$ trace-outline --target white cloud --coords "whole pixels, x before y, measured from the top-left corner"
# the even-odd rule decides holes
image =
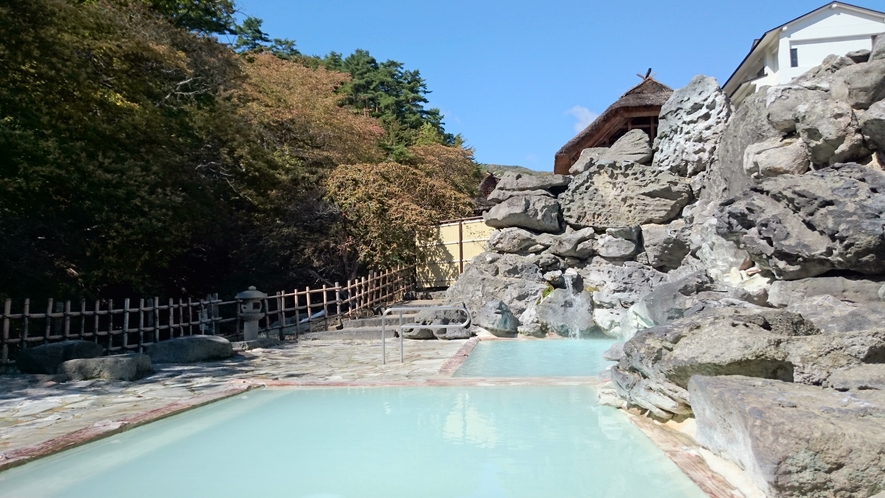
[[[594,121],[599,115],[585,107],[577,105],[565,111],[565,114],[571,115],[577,120],[574,124],[574,131],[577,133],[581,131]]]

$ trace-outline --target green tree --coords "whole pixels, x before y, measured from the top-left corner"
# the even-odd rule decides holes
[[[236,9],[233,0],[142,0],[156,12],[171,20],[173,25],[187,30],[211,34],[236,34],[236,28],[234,16]]]
[[[434,129],[439,143],[450,145],[454,144],[455,137],[445,132],[441,112],[437,108],[426,109],[428,89],[425,81],[418,70],[405,70],[402,63],[390,60],[379,63],[368,51],[359,49],[345,58],[333,51],[321,60],[319,64],[331,70],[346,72],[351,75],[351,80],[338,90],[343,97],[342,104],[365,114],[379,119],[386,131],[382,144],[392,160],[404,160],[408,158],[407,147],[416,144],[419,138],[426,140],[430,135],[422,129],[428,126]]]

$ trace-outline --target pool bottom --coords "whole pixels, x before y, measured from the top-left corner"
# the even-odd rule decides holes
[[[274,390],[255,391],[41,460],[0,474],[0,496],[212,496],[300,496],[304,497],[423,496],[458,497],[582,496],[603,497],[640,493],[657,496],[705,496],[692,482],[616,410],[596,405],[594,390],[585,386],[453,387],[424,388],[407,387]]]

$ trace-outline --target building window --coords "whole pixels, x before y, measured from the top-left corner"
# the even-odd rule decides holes
[[[790,51],[790,61],[791,67],[799,67],[798,58],[798,49],[796,48],[791,48]]]

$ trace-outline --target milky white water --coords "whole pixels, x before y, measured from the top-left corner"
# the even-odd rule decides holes
[[[411,497],[497,498],[502,497],[703,497],[703,493],[615,409],[598,406],[594,390],[586,386],[478,387],[407,387],[263,390],[241,395],[0,473],[0,497],[164,497]]]

